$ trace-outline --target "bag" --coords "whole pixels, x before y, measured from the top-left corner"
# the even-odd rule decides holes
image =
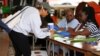
[[[16,24],[20,21],[23,10],[24,11],[28,8],[30,7],[28,6],[24,8],[20,11],[20,10],[13,14],[14,15],[10,15],[6,18],[1,20],[11,29],[13,29]]]

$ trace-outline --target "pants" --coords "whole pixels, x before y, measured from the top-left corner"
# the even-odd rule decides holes
[[[21,55],[26,56],[31,56],[31,51],[28,39],[29,38],[21,33],[16,32],[12,30],[9,34],[11,40],[15,50],[15,56],[23,56]]]
[[[33,36],[29,36],[28,38],[30,46],[34,45],[33,44]]]
[[[46,38],[42,39],[37,39],[37,42],[34,44],[38,45],[41,45],[41,50],[46,50]]]

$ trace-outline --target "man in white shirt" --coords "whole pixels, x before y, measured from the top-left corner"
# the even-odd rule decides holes
[[[62,31],[62,29],[67,31],[71,33],[71,31],[75,31],[75,30],[78,26],[80,24],[78,20],[74,17],[74,11],[71,9],[67,9],[65,13],[65,18],[62,19],[58,24],[58,25],[61,29]]]
[[[33,33],[36,37],[41,38],[41,39],[47,37],[47,36],[51,36],[53,33],[53,31],[47,32],[43,32],[40,27],[41,25],[40,12],[38,11],[39,10],[33,7],[31,7],[27,8],[24,12],[22,12],[21,20],[20,21],[13,29],[9,34],[10,37],[14,47],[15,51],[15,56],[23,56],[21,55],[26,56],[31,56],[31,51],[29,43],[28,38],[29,33]]]
[[[65,12],[65,18],[63,18],[58,24],[58,28],[59,26],[60,30],[64,31],[68,31],[70,34],[70,36],[74,34],[71,32],[75,31],[75,30],[77,27],[79,23],[80,22],[76,19],[75,19],[74,15],[74,11],[71,9],[67,9]],[[58,53],[59,50],[59,47],[57,46],[55,46],[55,53]],[[60,54],[56,54],[58,55]],[[62,47],[61,48],[62,50]]]
[[[76,28],[76,27],[79,23],[77,19],[73,18],[73,20],[71,22],[67,23],[67,19],[65,18],[63,18],[58,24],[58,26],[62,28],[66,28],[66,30],[69,26],[70,27],[74,29]]]

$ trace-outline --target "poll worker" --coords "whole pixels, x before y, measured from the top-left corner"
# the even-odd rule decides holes
[[[72,35],[74,34],[72,32],[76,30],[78,25],[79,24],[80,24],[78,20],[74,17],[74,10],[70,8],[71,9],[66,9],[65,12],[65,16],[58,24],[58,25],[60,29],[60,30],[64,30],[69,32],[71,36]]]
[[[61,20],[59,21],[57,25],[58,25],[60,31],[66,31],[64,33],[66,32],[66,34],[63,34],[64,36],[65,38],[67,34],[69,33],[71,33],[66,37],[72,37],[73,35],[73,30],[74,32],[77,28],[78,24],[80,24],[78,20],[74,17],[74,10],[70,8],[68,9],[66,9],[65,12],[65,17]],[[55,45],[55,55],[59,55],[59,49],[63,50],[62,49],[62,46],[60,49],[59,46]],[[67,51],[66,50],[66,52],[67,52]],[[68,33],[67,33],[67,32],[68,32]]]
[[[29,9],[28,7],[22,14],[21,19],[18,24],[16,24],[14,28],[11,30],[7,29],[8,31],[8,33],[14,47],[15,52],[15,56],[23,56],[21,55],[26,56],[31,56],[31,51],[28,39],[28,36],[30,32],[32,33],[37,37],[42,39],[48,37],[46,36],[50,36],[53,35],[54,31],[52,30],[48,32],[43,32],[40,27],[41,25],[40,13],[39,10],[34,7],[30,7],[29,5]]]
[[[48,23],[53,23],[53,21],[50,15],[50,11],[49,13],[50,8],[49,7],[51,6],[48,5],[47,7],[46,4],[40,3],[38,4],[36,5],[38,6],[34,6],[39,10],[41,18],[42,25],[41,26],[41,27],[43,31],[48,31],[47,27],[48,29]],[[37,46],[41,46],[41,50],[46,50],[46,42],[47,42],[45,38],[43,39],[41,39],[37,38],[36,44]]]
[[[77,35],[84,35],[88,37],[86,38],[95,38],[100,39],[100,31],[99,26],[96,21],[95,16],[95,12],[93,8],[89,6],[85,7],[81,10],[80,16],[79,14],[80,19],[79,17],[81,23],[82,23],[83,26],[80,28],[81,29],[75,32],[72,33],[76,36]],[[78,52],[76,52],[76,56],[84,56],[82,53]],[[73,53],[74,55],[74,51],[69,52],[72,53],[69,55],[74,56]],[[82,29],[83,29],[83,30],[82,31]]]
[[[81,24],[82,22],[83,27],[80,28],[84,30],[83,31],[79,31],[79,30],[75,32],[75,35],[84,35],[88,37],[99,37],[100,35],[100,31],[99,27],[100,27],[97,23],[95,17],[95,12],[93,8],[89,6],[85,7],[84,7],[81,12],[80,17],[81,22],[80,20]]]

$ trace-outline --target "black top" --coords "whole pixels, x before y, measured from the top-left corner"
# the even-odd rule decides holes
[[[41,27],[42,28],[48,27],[47,26],[48,23],[53,23],[53,21],[49,13],[46,17],[41,17],[42,24]]]

